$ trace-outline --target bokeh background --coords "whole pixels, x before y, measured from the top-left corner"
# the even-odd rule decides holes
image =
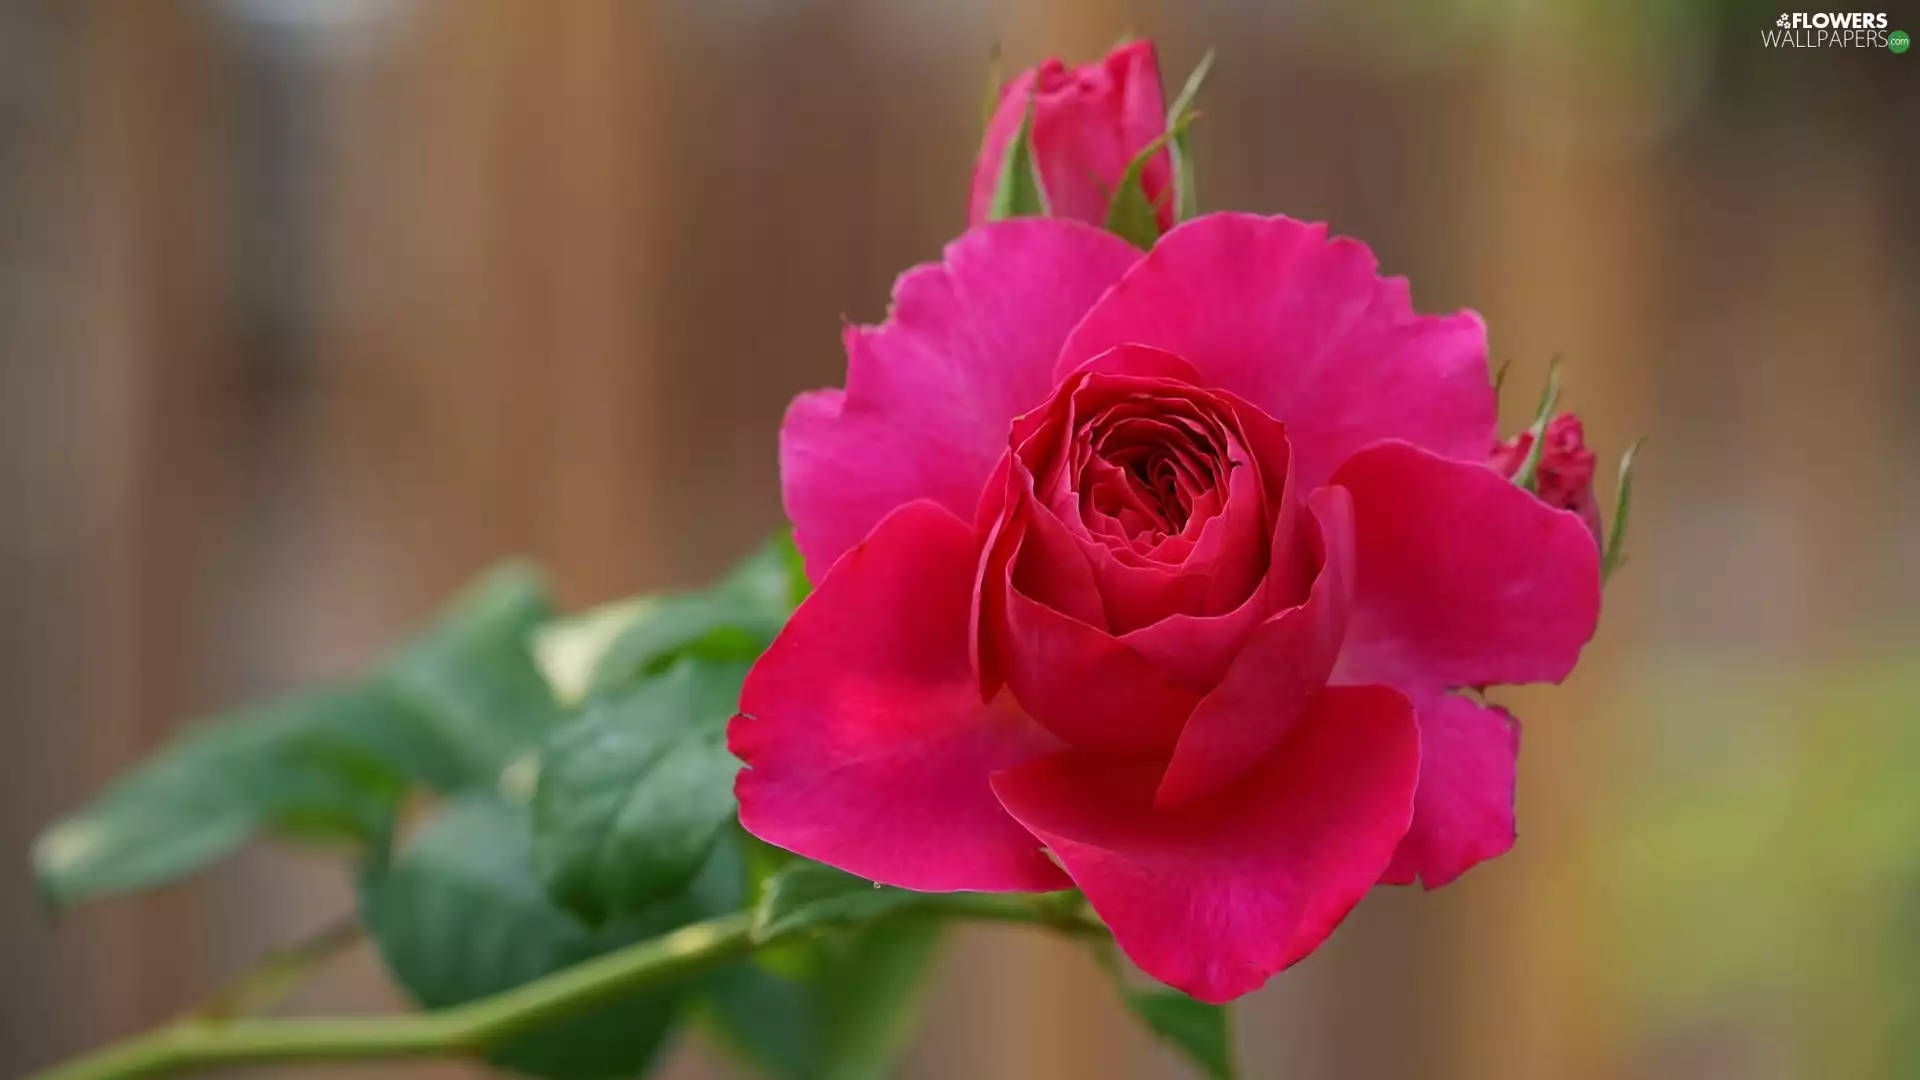
[[[839,319],[878,320],[893,276],[960,230],[988,58],[997,40],[1010,70],[1052,53],[1090,59],[1127,31],[1156,36],[1174,84],[1212,46],[1220,51],[1195,137],[1206,205],[1292,214],[1368,240],[1426,310],[1477,307],[1512,368],[1505,414],[1518,425],[1554,353],[1603,458],[1646,434],[1628,567],[1608,590],[1605,625],[1568,686],[1509,695],[1526,722],[1518,849],[1439,893],[1380,889],[1324,949],[1240,1007],[1239,1038],[1250,1078],[1799,1078],[1920,1076],[1920,357],[1912,314],[1920,304],[1920,53],[1762,48],[1779,7],[1733,0],[1159,0],[204,0],[0,5],[0,853],[0,1072],[9,1075],[175,1014],[263,948],[326,923],[351,901],[329,861],[257,851],[194,884],[44,920],[24,869],[32,834],[195,716],[369,660],[466,576],[509,552],[543,560],[570,604],[705,580],[779,522],[775,428],[794,391],[840,380]],[[940,970],[928,1024],[903,1074],[915,1080],[1152,1078],[1184,1075],[1125,1018],[1095,967],[1070,949],[1016,930],[967,930]],[[396,1004],[364,950],[331,969],[296,1005],[338,1011]],[[675,1054],[674,1080],[727,1076],[697,1044]]]

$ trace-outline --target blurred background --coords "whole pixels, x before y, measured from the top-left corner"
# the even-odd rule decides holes
[[[1646,433],[1627,569],[1608,590],[1604,627],[1569,686],[1508,695],[1525,722],[1518,849],[1443,891],[1379,890],[1323,950],[1242,1004],[1238,1035],[1250,1078],[1920,1078],[1920,356],[1911,315],[1920,304],[1920,53],[1761,46],[1781,7],[1730,0],[1267,0],[203,0],[0,5],[0,850],[14,861],[0,880],[0,1073],[10,1075],[177,1013],[258,952],[328,922],[351,901],[331,862],[257,851],[189,886],[44,919],[25,871],[32,834],[196,716],[366,662],[482,565],[516,551],[546,562],[570,605],[707,579],[781,521],[774,438],[790,395],[841,380],[840,320],[881,318],[892,277],[960,231],[990,52],[998,41],[1009,72],[1049,54],[1090,60],[1126,31],[1158,38],[1170,83],[1218,47],[1195,136],[1205,206],[1291,213],[1366,239],[1430,312],[1477,307],[1512,368],[1504,411],[1518,426],[1554,353],[1603,459]],[[1094,966],[1073,950],[1016,930],[967,930],[942,967],[928,1022],[904,1075],[919,1080],[1179,1077],[1180,1066],[1133,1027]],[[363,948],[301,996],[302,1009],[388,1009],[395,1000]],[[677,1080],[729,1075],[693,1044],[667,1070]],[[1920,33],[1920,7],[1889,24]]]

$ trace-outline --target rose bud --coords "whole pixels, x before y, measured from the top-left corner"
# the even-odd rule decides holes
[[[736,783],[742,825],[761,839],[875,881],[923,891],[1045,891],[1077,886],[1131,959],[1150,975],[1207,1002],[1243,995],[1316,948],[1376,883],[1441,885],[1512,846],[1517,723],[1472,688],[1564,679],[1596,626],[1600,554],[1580,519],[1550,507],[1485,465],[1496,419],[1480,317],[1416,314],[1404,279],[1380,277],[1368,247],[1287,218],[1215,213],[1185,222],[1144,253],[1112,233],[1060,218],[1019,217],[975,228],[948,247],[943,263],[903,274],[886,324],[847,329],[848,385],[797,397],[781,430],[782,492],[814,590],[748,676],[728,743],[746,766]]]
[[[987,221],[1005,155],[1032,109],[1031,146],[1049,214],[1099,225],[1108,220],[1110,201],[1134,156],[1166,132],[1167,117],[1157,58],[1151,42],[1136,42],[1118,47],[1100,62],[1070,69],[1054,58],[1022,73],[1007,84],[990,119],[975,168],[969,210],[971,225]],[[1149,159],[1140,177],[1163,232],[1174,225],[1171,154],[1164,149]]]
[[[1582,422],[1573,413],[1562,413],[1552,419],[1545,429],[1545,439],[1534,473],[1534,489],[1539,499],[1550,506],[1578,514],[1598,542],[1601,537],[1602,521],[1593,485],[1596,468],[1596,455],[1584,444]],[[1513,478],[1521,469],[1533,447],[1534,433],[1529,429],[1495,444],[1488,463],[1505,477]]]

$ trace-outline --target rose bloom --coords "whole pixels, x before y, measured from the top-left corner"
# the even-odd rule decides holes
[[[1031,136],[1034,159],[1052,215],[1101,225],[1106,221],[1112,193],[1118,188],[1131,159],[1166,131],[1166,106],[1155,50],[1149,42],[1135,42],[1116,48],[1101,62],[1070,69],[1054,58],[1008,82],[991,117],[976,164],[970,198],[970,224],[985,223],[1007,149],[1019,131],[1031,102],[1033,113]],[[1171,154],[1164,149],[1147,160],[1140,181],[1151,204],[1156,207],[1162,232],[1172,227],[1175,209],[1170,190],[1173,172]]]
[[[1563,679],[1594,629],[1600,600],[1597,545],[1578,515],[1543,503],[1487,465],[1496,415],[1480,318],[1415,314],[1404,279],[1379,277],[1367,246],[1290,219],[1216,213],[1179,226],[1144,255],[1117,237],[1069,220],[1029,218],[980,226],[898,281],[888,322],[846,330],[847,388],[800,395],[780,437],[785,502],[815,590],[750,674],[729,742],[747,767],[736,782],[743,825],[766,841],[876,881],[918,890],[1043,891],[1077,886],[1142,970],[1205,1001],[1231,1000],[1312,951],[1376,882],[1443,884],[1514,843],[1515,721],[1465,688]]]

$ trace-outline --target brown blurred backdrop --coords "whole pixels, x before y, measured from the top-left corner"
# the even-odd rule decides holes
[[[331,862],[259,852],[188,886],[43,920],[24,870],[31,835],[194,716],[368,660],[467,574],[510,552],[545,561],[569,604],[706,579],[779,522],[775,429],[791,394],[840,380],[839,318],[881,318],[891,278],[960,230],[988,55],[1094,57],[1126,30],[1158,38],[1170,81],[1219,48],[1196,139],[1204,204],[1317,218],[1367,240],[1429,310],[1477,307],[1512,370],[1505,412],[1517,424],[1555,352],[1603,458],[1647,433],[1629,569],[1609,589],[1605,626],[1569,687],[1511,695],[1527,726],[1518,850],[1437,894],[1381,890],[1323,950],[1240,1007],[1240,1041],[1250,1077],[1654,1078],[1920,1076],[1920,751],[1920,358],[1910,317],[1920,299],[1920,52],[1763,49],[1778,8],[1743,1],[921,0],[130,0],[0,6],[0,851],[0,1073],[12,1074],[175,1013],[263,948],[323,923],[351,901]],[[968,931],[950,953],[907,1075],[918,1080],[1179,1077],[1179,1065],[1133,1030],[1090,963],[1016,931]],[[298,999],[302,1009],[390,1008],[376,964],[362,952]],[[728,1075],[697,1045],[675,1055],[677,1080]]]

